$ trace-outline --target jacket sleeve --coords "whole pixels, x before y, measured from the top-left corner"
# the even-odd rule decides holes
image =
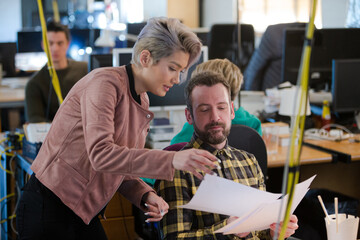
[[[126,176],[123,181],[118,190],[121,194],[136,206],[141,209],[141,200],[145,193],[152,192],[156,193],[155,192],[150,186],[140,179],[138,178],[133,178],[129,176]]]
[[[123,116],[115,116],[115,110],[118,104],[122,104],[121,100],[127,92],[127,88],[120,86],[122,82],[115,78],[113,74],[102,73],[101,76],[93,75],[93,77],[80,99],[80,106],[86,149],[92,166],[96,171],[100,171],[131,176],[172,180],[174,170],[172,166],[172,160],[175,153],[166,151],[132,148],[127,147],[129,146],[115,144],[114,136],[115,132],[115,127],[125,128],[129,126],[115,126],[115,117],[120,118]],[[133,129],[134,133],[134,138],[140,138],[143,136],[137,136],[139,129]],[[97,77],[105,78],[105,80],[98,80]],[[144,146],[138,146],[139,148]]]

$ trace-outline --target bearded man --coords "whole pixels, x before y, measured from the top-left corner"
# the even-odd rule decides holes
[[[234,117],[234,106],[231,101],[230,92],[230,85],[221,75],[211,72],[203,72],[192,77],[185,89],[185,93],[187,104],[185,111],[186,118],[188,123],[193,125],[194,129],[194,133],[190,142],[185,145],[184,149],[194,148],[207,150],[219,159],[219,167],[213,171],[220,177],[229,179],[239,183],[265,191],[265,187],[264,176],[259,165],[254,155],[245,151],[234,148],[228,145],[227,137],[231,128],[231,121]],[[215,233],[215,231],[234,221],[237,217],[179,208],[177,206],[188,203],[195,194],[201,182],[202,181],[189,172],[185,171],[175,170],[174,181],[168,181],[161,180],[156,182],[155,187],[158,193],[169,205],[169,212],[165,215],[161,221],[161,228],[164,239],[245,239],[249,240],[268,239],[272,239],[276,227],[276,223],[271,224],[267,230],[262,231],[225,235],[219,233]],[[286,231],[286,237],[292,235],[298,227],[296,215],[292,215]]]

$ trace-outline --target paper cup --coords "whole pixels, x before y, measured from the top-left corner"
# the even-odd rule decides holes
[[[333,215],[329,215],[331,219],[329,222],[327,218],[325,218],[326,229],[327,231],[327,236],[328,240],[355,240],[357,239],[357,235],[359,222],[359,218],[351,215],[342,214],[338,214],[338,232],[336,225],[335,214],[331,214]]]

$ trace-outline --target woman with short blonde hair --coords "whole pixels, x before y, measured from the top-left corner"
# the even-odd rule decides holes
[[[99,219],[98,214],[104,216],[105,207],[117,191],[146,213],[148,222],[159,221],[168,210],[168,204],[154,192],[151,188],[138,177],[172,180],[176,169],[189,171],[202,180],[201,170],[211,175],[217,158],[207,151],[194,149],[178,152],[173,152],[144,148],[147,133],[154,115],[149,109],[149,100],[147,92],[164,97],[172,86],[179,83],[180,74],[188,69],[200,55],[201,43],[197,36],[177,20],[164,18],[152,18],[141,32],[135,45],[132,64],[116,67],[99,68],[92,71],[80,80],[72,88],[59,108],[40,150],[31,167],[34,173],[25,186],[17,208],[17,227],[20,239],[91,239],[104,240],[106,236]]]

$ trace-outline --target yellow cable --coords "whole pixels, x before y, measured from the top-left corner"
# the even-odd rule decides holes
[[[10,156],[10,157],[14,156],[14,153],[8,152],[5,153],[6,156]]]
[[[7,198],[9,198],[15,196],[15,193],[10,193],[12,194],[9,194],[6,196],[0,199],[0,203]]]
[[[0,224],[5,223],[5,222],[14,218],[16,218],[16,215],[15,214],[8,217],[8,218],[1,221],[0,220]]]
[[[47,56],[48,61],[47,63],[50,76],[52,78],[52,82],[54,89],[55,92],[58,98],[59,104],[62,104],[63,100],[63,99],[58,78],[55,68],[53,67],[53,63],[52,58],[50,53],[49,44],[47,36],[47,31],[46,24],[44,16],[42,4],[41,0],[37,0],[39,11],[39,15],[41,23],[42,30],[42,34],[44,46],[44,49]]]
[[[52,2],[54,17],[54,21],[56,22],[60,22],[60,16],[58,8],[58,5],[56,0],[53,0]]]
[[[6,152],[8,150],[13,148],[13,146],[9,147],[7,147],[2,151],[0,152],[0,156],[1,156],[5,153],[6,156],[12,156],[15,154]],[[0,161],[0,168],[4,171],[9,174],[14,175],[14,172],[10,171],[5,168],[4,167],[1,163]]]
[[[15,173],[13,172],[12,172],[4,168],[0,162],[0,168],[7,173],[12,175]]]
[[[300,102],[298,110],[293,123],[292,130],[291,141],[289,149],[288,157],[289,163],[289,168],[292,169],[288,174],[287,190],[288,198],[283,224],[280,233],[278,240],[283,240],[285,236],[286,231],[290,218],[291,208],[295,190],[295,186],[298,182],[299,178],[299,168],[301,149],[305,123],[306,111],[306,106],[308,94],[308,85],[310,62],[311,50],[311,46],[310,44],[313,38],[314,28],[314,21],[316,12],[317,0],[313,0],[309,23],[308,22],[306,33],[306,39],[304,45],[301,62],[300,69],[298,76],[297,87],[301,90],[297,92],[300,94]],[[298,139],[297,144],[295,139]],[[295,150],[296,144],[297,146]]]
[[[2,153],[7,153],[5,152],[13,148],[13,146],[7,146],[9,147],[5,147],[3,151],[1,151],[0,155],[4,154]]]

